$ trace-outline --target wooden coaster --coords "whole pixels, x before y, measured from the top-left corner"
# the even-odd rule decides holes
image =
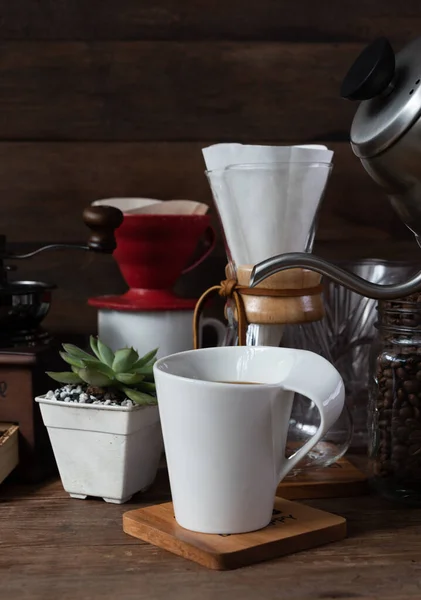
[[[353,465],[344,456],[335,463],[328,467],[320,469],[310,468],[294,476],[289,476],[278,486],[277,493],[281,497],[294,500],[299,499],[311,499],[333,497],[349,497],[367,494],[368,486],[367,476]]]
[[[340,540],[346,536],[346,522],[344,518],[319,510],[276,497],[272,520],[268,527],[251,533],[231,535],[217,535],[194,533],[179,526],[175,520],[172,502],[130,511],[123,514],[123,530],[128,534],[212,569],[223,570],[233,569]]]

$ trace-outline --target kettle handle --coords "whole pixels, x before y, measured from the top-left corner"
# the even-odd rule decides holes
[[[305,253],[287,253],[270,258],[255,265],[251,274],[250,283],[250,287],[254,287],[263,281],[269,276],[281,271],[293,268],[306,268],[321,274],[352,291],[372,299],[379,300],[390,300],[402,298],[413,293],[421,292],[421,271],[405,282],[400,284],[386,285],[375,284],[367,281],[362,278],[343,269],[319,257]]]

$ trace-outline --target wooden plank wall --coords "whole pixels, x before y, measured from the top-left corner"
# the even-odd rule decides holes
[[[339,83],[351,62],[365,44],[381,34],[389,37],[397,50],[421,31],[421,5],[419,0],[342,0],[334,2],[326,0],[262,0],[245,3],[241,0],[154,0],[12,0],[0,0],[0,233],[7,233],[11,250],[31,248],[40,243],[82,241],[86,233],[79,214],[87,204],[96,198],[127,195],[163,198],[188,198],[212,203],[200,151],[203,146],[220,140],[262,143],[324,142],[335,150],[335,166],[320,218],[316,250],[327,256],[407,256],[417,251],[407,231],[397,222],[382,192],[371,181],[348,146],[348,132],[356,106],[339,98]],[[85,305],[88,296],[126,289],[111,258],[64,251],[19,263],[19,277],[54,280],[59,286],[47,324],[55,332],[85,333],[95,329],[96,314]],[[222,277],[224,261],[221,243],[214,255],[196,273],[180,281],[179,289],[182,294],[196,294]]]

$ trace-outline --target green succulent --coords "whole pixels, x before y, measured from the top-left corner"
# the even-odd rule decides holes
[[[138,404],[156,404],[156,392],[153,374],[153,367],[158,349],[153,350],[141,357],[133,348],[122,348],[114,352],[98,338],[90,336],[90,344],[93,354],[88,353],[72,344],[63,344],[64,351],[59,353],[63,360],[70,365],[72,371],[62,372],[46,372],[52,379],[63,384],[87,384],[93,387],[121,390],[129,399]]]

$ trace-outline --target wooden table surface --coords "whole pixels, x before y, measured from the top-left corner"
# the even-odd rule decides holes
[[[122,513],[139,506],[170,500],[167,474],[162,468],[152,489],[145,495],[136,497],[125,505],[112,505],[96,499],[82,501],[69,498],[57,480],[31,487],[5,482],[0,488],[0,599],[5,600],[102,600],[110,598],[118,600],[233,600],[382,599],[421,599],[421,509],[406,509],[392,504],[375,496],[309,501],[310,505],[342,515],[348,519],[349,535],[345,541],[234,571],[210,571],[193,563],[130,537],[122,532]]]

